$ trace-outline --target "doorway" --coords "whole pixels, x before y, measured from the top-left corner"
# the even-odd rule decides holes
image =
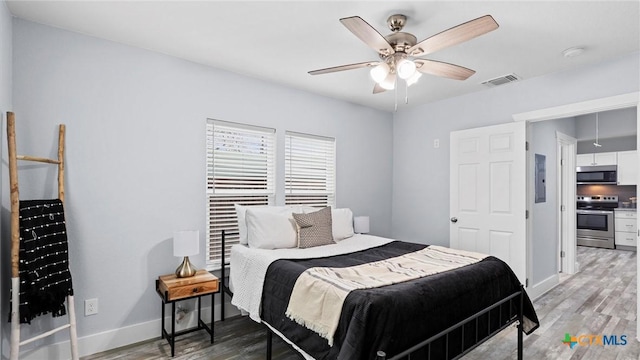
[[[564,118],[610,110],[634,107],[638,107],[640,103],[640,92],[636,92],[626,94],[576,103],[533,111],[524,113],[514,114],[513,117],[514,121],[534,122]],[[637,111],[636,127],[640,128],[640,111]],[[640,341],[640,322],[637,322],[637,330],[638,338]],[[566,253],[567,262],[575,263],[575,253],[573,259],[570,259]],[[636,141],[636,148],[640,150],[640,136]],[[640,298],[637,298],[637,308],[640,312]],[[538,295],[538,296],[547,291],[557,284],[556,283]],[[637,264],[640,269],[640,257],[637,257]],[[636,274],[636,280],[640,287],[640,279]],[[528,206],[531,207],[531,202],[528,202]],[[533,299],[537,297],[530,294]],[[638,174],[638,180],[640,180],[640,174]]]

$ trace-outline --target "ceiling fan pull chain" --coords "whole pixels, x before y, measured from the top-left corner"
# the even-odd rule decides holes
[[[405,80],[405,104],[408,104],[408,90],[409,86],[407,82]]]
[[[396,81],[394,88],[395,101],[394,108],[394,112],[397,112],[398,104],[398,95],[397,78]]]

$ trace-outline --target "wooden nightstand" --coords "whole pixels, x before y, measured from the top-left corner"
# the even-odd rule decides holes
[[[175,351],[175,337],[198,330],[206,330],[210,335],[210,340],[213,344],[214,332],[214,294],[219,292],[219,281],[217,277],[205,270],[198,270],[194,276],[186,278],[179,278],[174,274],[160,276],[156,281],[156,290],[162,300],[161,337],[166,338],[170,345],[171,349],[171,355],[173,358]],[[197,298],[198,308],[197,316],[198,318],[198,326],[193,328],[175,332],[175,302],[193,298]],[[209,327],[201,318],[201,297],[211,295],[211,324]],[[171,335],[165,329],[165,304],[171,303]]]

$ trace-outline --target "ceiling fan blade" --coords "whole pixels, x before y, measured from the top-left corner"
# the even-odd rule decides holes
[[[446,30],[430,37],[420,42],[409,49],[406,53],[412,56],[418,56],[432,53],[437,51],[469,40],[494,30],[500,27],[491,15],[486,15],[476,19],[466,22]]]
[[[385,89],[377,83],[376,82],[373,90],[373,94],[376,94],[381,93],[386,91],[386,89]]]
[[[366,62],[344,65],[311,71],[307,72],[312,75],[326,74],[329,73],[348,70],[356,69],[364,67],[371,67],[376,65],[380,62],[375,61],[373,62]]]
[[[352,17],[344,18],[340,19],[340,22],[355,35],[367,45],[383,55],[390,55],[396,53],[393,48],[383,36],[368,23],[358,16],[354,16]]]
[[[421,59],[415,59],[414,61],[417,70],[423,73],[444,77],[459,80],[465,80],[475,73],[475,71],[458,65],[433,60]]]

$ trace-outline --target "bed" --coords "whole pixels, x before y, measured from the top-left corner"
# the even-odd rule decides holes
[[[485,255],[469,264],[408,280],[347,291],[341,302],[324,312],[336,316],[335,328],[328,335],[313,324],[306,323],[290,313],[292,302],[299,297],[301,278],[318,269],[345,271],[368,269],[373,264],[383,264],[382,268],[389,267],[388,262],[425,253],[458,256],[457,252],[438,247],[399,241],[368,235],[352,234],[333,243],[304,249],[292,248],[256,248],[255,244],[233,245],[231,253],[230,276],[222,269],[222,284],[224,292],[232,296],[232,303],[254,320],[265,324],[267,331],[267,359],[271,358],[271,338],[274,333],[288,343],[306,359],[401,359],[410,354],[412,359],[454,359],[462,356],[495,334],[514,323],[518,323],[518,359],[522,358],[522,333],[532,333],[538,326],[538,320],[528,296],[509,267],[499,259]],[[303,300],[312,304],[316,297]],[[222,233],[223,244],[229,234]],[[221,318],[225,319],[223,304]]]

